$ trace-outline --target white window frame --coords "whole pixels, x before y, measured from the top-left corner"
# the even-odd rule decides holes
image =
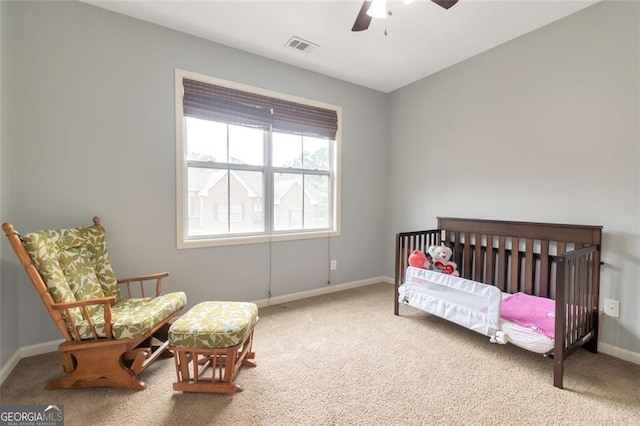
[[[340,206],[341,178],[341,146],[342,108],[338,106],[272,91],[176,68],[175,73],[175,112],[176,134],[176,207],[177,249],[183,249],[260,243],[269,242],[334,237],[340,235],[341,212]],[[188,212],[188,192],[186,186],[187,179],[185,131],[183,117],[183,102],[182,83],[185,78],[253,93],[307,105],[333,110],[337,113],[338,126],[331,156],[333,161],[330,182],[332,186],[332,200],[331,204],[333,219],[329,230],[309,231],[275,232],[257,235],[225,236],[193,239],[187,238]],[[264,194],[266,209],[273,201],[270,194]]]

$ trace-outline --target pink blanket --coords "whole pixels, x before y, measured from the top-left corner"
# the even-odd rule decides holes
[[[555,300],[529,295],[525,293],[517,293],[502,301],[501,310],[501,318],[534,330],[542,334],[551,339],[554,339],[555,321]]]

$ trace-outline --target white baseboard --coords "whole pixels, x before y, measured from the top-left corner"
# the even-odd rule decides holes
[[[301,292],[258,300],[253,302],[259,307],[266,307],[272,305],[280,304],[312,297],[341,291],[369,285],[383,282],[386,283],[390,279],[387,277],[376,277],[372,278],[343,284],[334,285],[330,285],[320,288]]]
[[[0,369],[0,384],[2,384],[17,365],[22,358],[33,356],[56,351],[61,343],[65,340],[60,338],[59,340],[42,343],[19,348],[7,362]]]
[[[66,340],[62,339],[57,340],[29,346],[21,348],[21,358],[38,355],[50,352],[58,351],[58,346]]]
[[[620,359],[634,363],[640,365],[640,353],[633,352],[628,350],[624,349],[605,343],[598,342],[598,352],[604,353]]]
[[[0,384],[2,384],[17,365],[21,359],[20,354],[20,349],[18,349],[13,355],[0,369]]]

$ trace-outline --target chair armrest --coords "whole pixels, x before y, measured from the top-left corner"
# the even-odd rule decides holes
[[[163,272],[161,273],[160,273],[145,275],[134,277],[117,279],[117,282],[120,284],[128,283],[132,282],[145,281],[164,278],[170,275],[169,274],[168,272]]]
[[[59,310],[64,310],[77,307],[83,307],[93,305],[107,305],[110,307],[116,299],[116,296],[107,296],[107,297],[88,299],[79,300],[72,302],[66,302],[54,303],[51,305],[52,309]]]
[[[81,335],[70,311],[72,308],[78,308],[91,329],[94,340],[99,338],[94,324],[87,308],[88,306],[99,305],[103,305],[103,315],[106,335],[108,339],[112,339],[112,316],[111,305],[117,300],[115,295],[105,297],[89,299],[79,300],[72,302],[53,303],[51,306],[53,310],[64,311],[67,325],[75,341],[82,341]]]
[[[126,284],[127,290],[127,298],[132,298],[132,292],[130,284],[133,282],[139,283],[139,287],[141,296],[145,297],[144,282],[156,280],[155,295],[156,297],[162,295],[162,279],[169,276],[169,272],[167,272],[145,275],[134,277],[119,279],[117,281],[118,284]]]

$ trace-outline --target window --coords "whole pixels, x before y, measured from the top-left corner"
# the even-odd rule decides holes
[[[217,221],[224,224],[230,223],[237,223],[242,222],[242,204],[238,203],[232,203],[231,205],[227,204],[218,204],[217,211]]]
[[[263,90],[176,69],[176,87],[178,248],[304,238],[325,237],[339,234],[339,126],[341,111],[338,107]]]

